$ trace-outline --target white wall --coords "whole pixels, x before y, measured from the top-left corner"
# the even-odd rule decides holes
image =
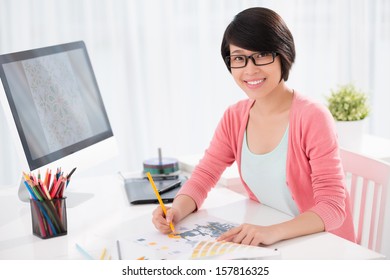
[[[96,0],[0,0],[0,54],[78,40],[85,40],[109,116],[122,153],[119,165],[121,169],[130,170],[142,168],[142,160],[156,155],[158,147],[162,147],[165,156],[195,154],[202,153],[207,147],[217,123],[227,106],[245,97],[229,75],[220,56],[220,43],[224,30],[235,14],[246,8],[254,6],[264,6],[274,9],[283,17],[293,33],[296,42],[297,56],[288,84],[301,93],[324,102],[324,96],[339,84],[353,82],[369,94],[372,110],[369,132],[390,138],[389,113],[390,96],[386,79],[390,60],[390,1],[372,0],[293,0],[289,1],[183,0],[118,0],[114,1]],[[16,182],[18,175],[14,171],[18,161],[7,137],[7,129],[0,110],[0,183],[5,184]]]

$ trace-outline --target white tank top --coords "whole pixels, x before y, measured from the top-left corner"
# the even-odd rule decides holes
[[[295,216],[299,214],[296,204],[292,198],[290,191],[286,184],[286,165],[288,142],[288,132],[289,128],[287,127],[281,141],[273,151],[265,154],[254,154],[249,150],[247,142],[246,132],[245,130],[242,148],[241,168],[242,178],[257,198],[261,203],[283,212],[292,216]]]

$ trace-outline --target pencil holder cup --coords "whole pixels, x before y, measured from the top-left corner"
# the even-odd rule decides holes
[[[32,218],[32,228],[33,234],[43,239],[51,238],[53,237],[65,235],[67,234],[67,221],[66,202],[66,198],[58,198],[56,199],[39,201],[34,199],[30,199],[31,212]]]

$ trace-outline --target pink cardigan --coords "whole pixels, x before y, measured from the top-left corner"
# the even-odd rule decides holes
[[[325,230],[351,241],[355,242],[355,237],[349,197],[345,187],[344,175],[340,159],[333,118],[326,107],[313,102],[295,92],[290,112],[288,148],[286,172],[287,184],[300,212],[311,211],[319,215],[325,224]],[[199,210],[211,188],[215,186],[226,167],[236,161],[241,175],[241,155],[243,138],[249,115],[249,111],[255,100],[245,99],[231,106],[226,110],[216,130],[209,147],[206,151],[203,158],[196,167],[187,183],[183,186],[178,195],[184,194],[193,198]],[[242,182],[251,199],[258,201],[248,186],[243,181],[241,176]]]

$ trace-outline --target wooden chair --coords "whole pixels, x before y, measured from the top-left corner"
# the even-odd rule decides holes
[[[386,202],[388,189],[390,186],[390,164],[386,162],[368,157],[351,151],[340,148],[340,154],[344,170],[346,174],[347,186],[350,194],[358,245],[362,245],[372,250],[385,254],[382,249],[382,240],[384,228],[385,216],[390,214],[386,212],[386,204],[390,202]],[[387,221],[390,216],[386,217]]]

